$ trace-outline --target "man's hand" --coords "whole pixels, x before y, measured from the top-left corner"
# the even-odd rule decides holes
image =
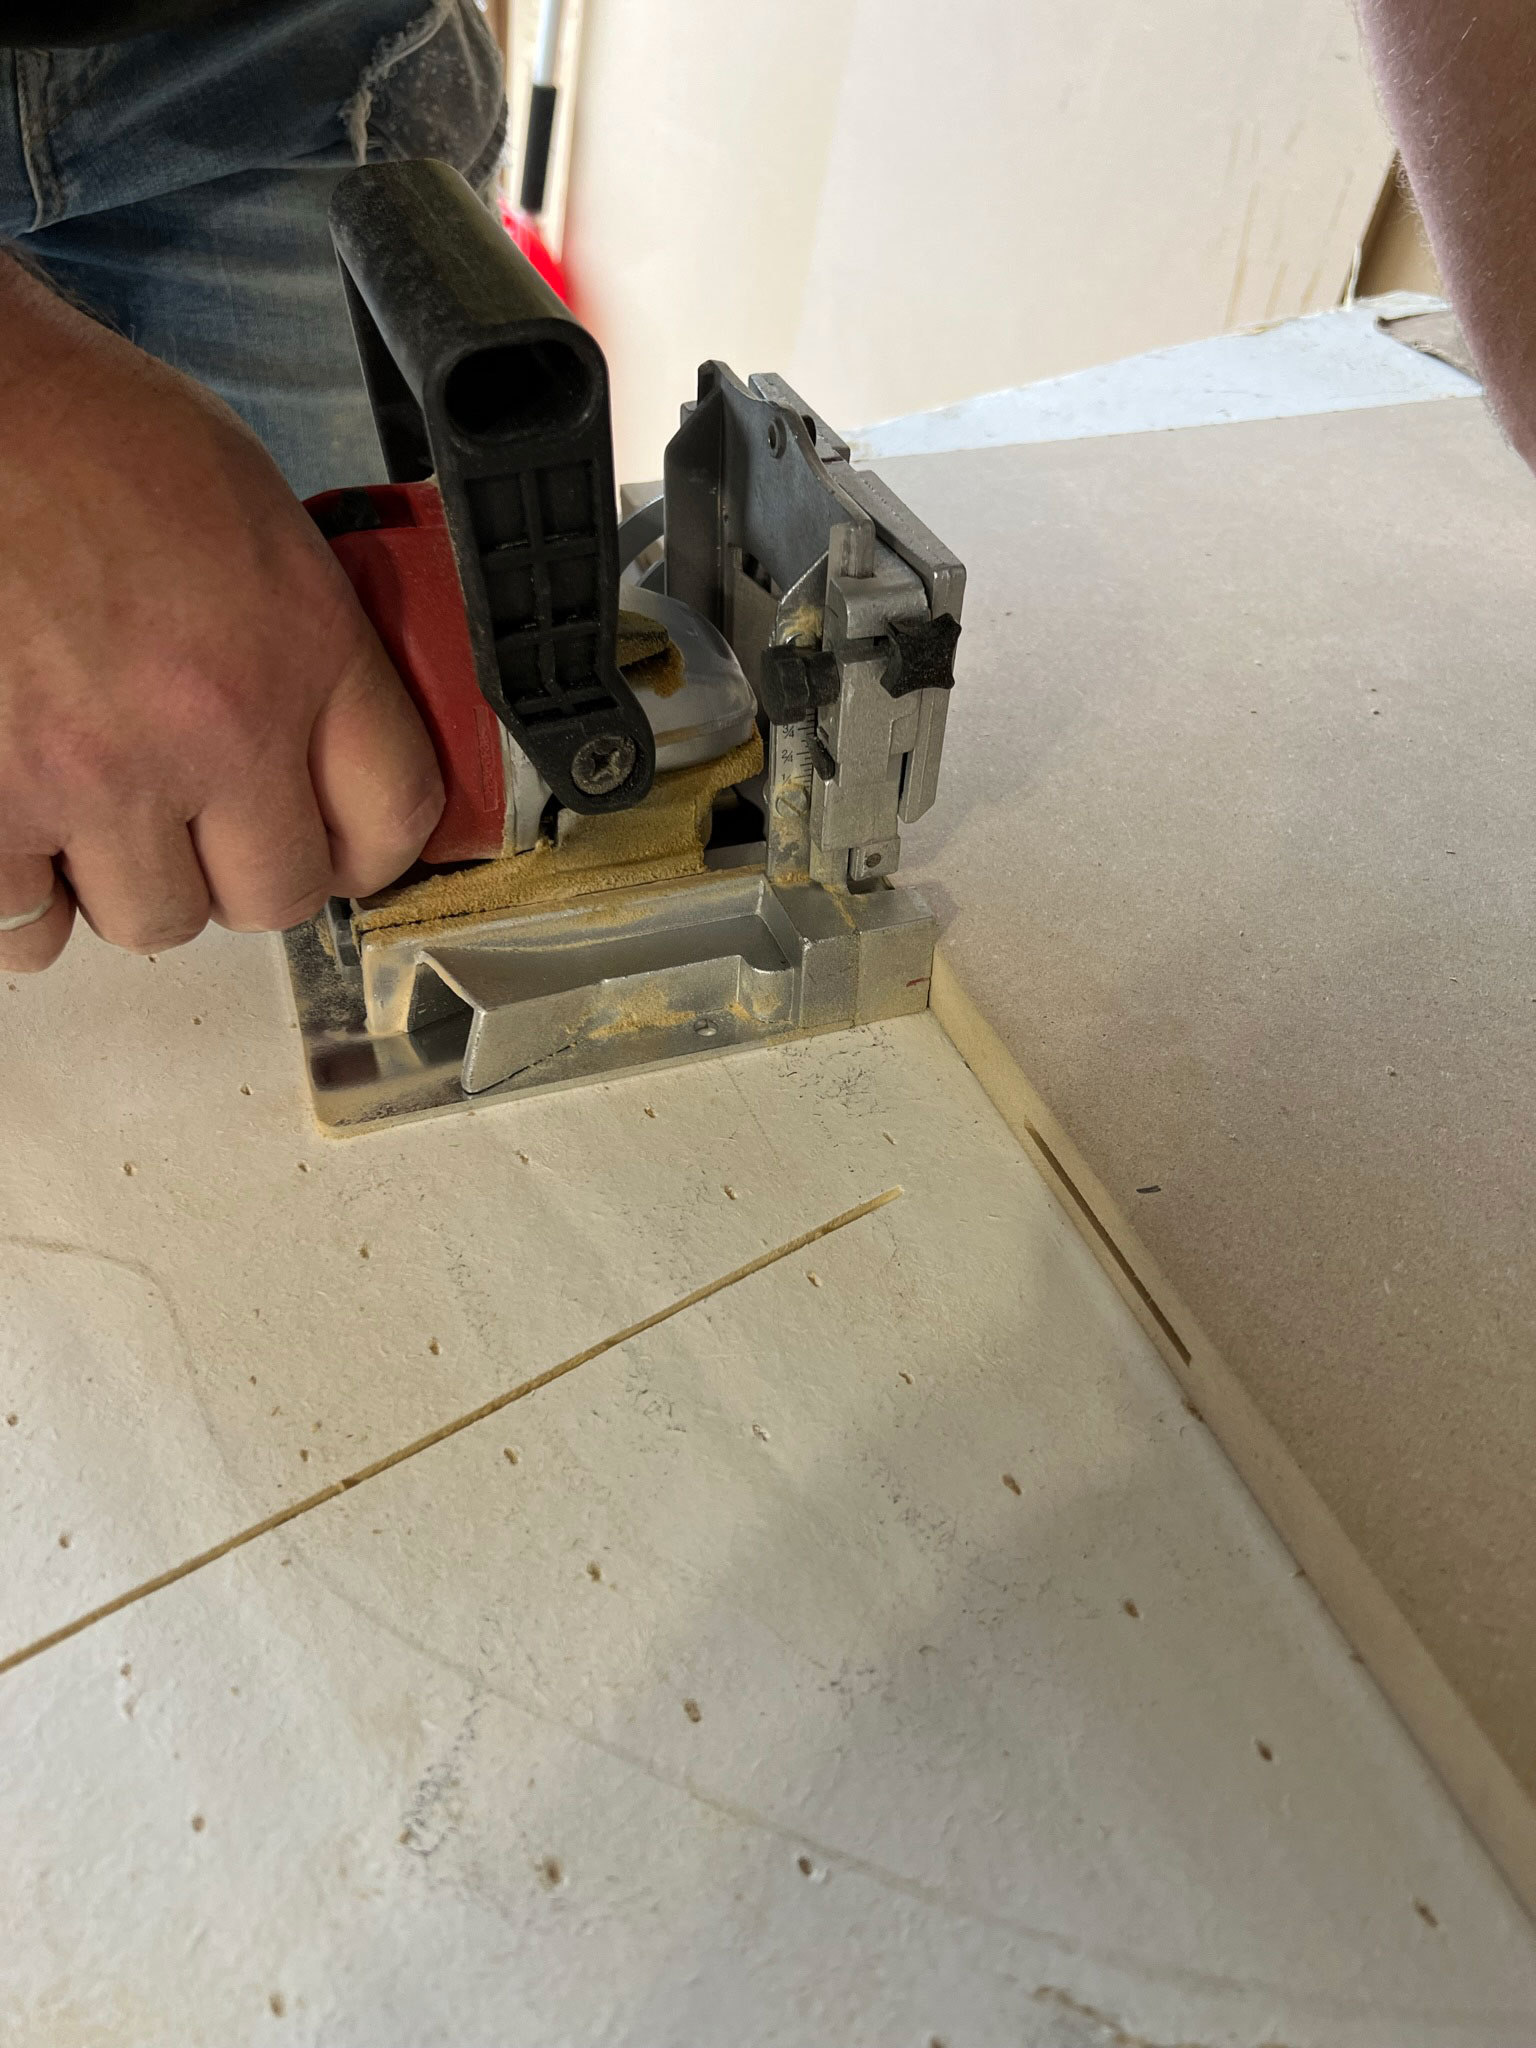
[[[76,907],[106,941],[152,952],[189,941],[211,918],[235,930],[284,929],[313,914],[330,894],[364,895],[392,881],[418,854],[442,810],[442,784],[426,732],[328,548],[255,438],[211,395],[70,308],[14,263],[0,256],[0,969],[46,968],[66,944]],[[36,922],[5,929],[46,900],[60,873],[53,908]]]

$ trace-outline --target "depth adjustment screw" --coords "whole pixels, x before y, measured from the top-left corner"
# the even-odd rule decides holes
[[[571,760],[570,773],[575,786],[587,795],[597,797],[610,793],[624,783],[635,766],[637,752],[634,740],[623,734],[602,734],[583,743]]]

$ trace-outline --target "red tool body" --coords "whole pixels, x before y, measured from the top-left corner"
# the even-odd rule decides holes
[[[365,486],[322,493],[306,501],[422,717],[436,749],[446,790],[445,811],[421,855],[429,864],[491,859],[504,852],[507,803],[507,765],[501,725],[479,688],[460,584],[440,494],[433,482]]]

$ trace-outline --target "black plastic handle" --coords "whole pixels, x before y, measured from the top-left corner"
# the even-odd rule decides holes
[[[589,814],[636,804],[652,785],[656,757],[649,723],[617,667],[618,556],[608,380],[602,350],[545,285],[457,171],[437,161],[411,161],[362,166],[339,182],[329,214],[359,354],[389,475],[395,482],[435,478],[444,501],[483,695],[563,804]]]

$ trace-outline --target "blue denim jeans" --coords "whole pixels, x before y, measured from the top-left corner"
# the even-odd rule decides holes
[[[289,0],[230,20],[89,49],[0,50],[0,235],[25,251],[78,302],[153,354],[204,382],[260,434],[299,495],[383,475],[326,225],[330,192],[349,166],[383,158],[433,156],[452,163],[479,187],[493,174],[506,126],[500,56],[473,0]]]

